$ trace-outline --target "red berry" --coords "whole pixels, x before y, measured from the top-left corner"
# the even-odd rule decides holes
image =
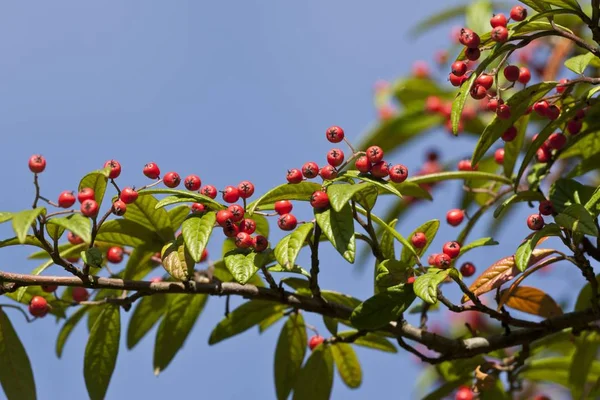
[[[371,164],[367,157],[365,156],[361,156],[356,160],[355,165],[357,169],[357,170],[363,173],[367,173],[370,172],[371,168]]]
[[[520,68],[514,65],[509,65],[504,68],[504,69],[503,73],[506,79],[511,82],[515,82],[519,79],[520,75]]]
[[[473,392],[472,392],[470,388],[465,386],[461,386],[458,390],[455,397],[455,400],[473,400],[474,398]]]
[[[201,255],[200,262],[203,262],[207,260],[208,256],[208,251],[205,247]]]
[[[204,204],[195,202],[191,206],[191,211],[194,213],[203,213],[205,210],[206,212],[206,207]]]
[[[505,151],[504,148],[500,148],[496,150],[494,154],[494,158],[497,164],[498,164],[502,165],[504,161],[504,155]]]
[[[454,241],[450,242],[448,242],[444,244],[443,249],[443,253],[447,255],[451,258],[453,259],[457,257],[460,253],[460,246],[458,242]]]
[[[319,174],[320,177],[325,180],[331,180],[336,178],[338,174],[338,172],[334,167],[330,165],[326,165],[320,169]]]
[[[30,157],[28,165],[31,172],[36,173],[40,173],[44,171],[46,166],[46,159],[41,155],[34,155]]]
[[[479,84],[474,84],[470,90],[470,94],[473,99],[480,100],[486,97],[487,93],[487,90],[483,86]]]
[[[578,120],[573,119],[575,120],[570,120],[567,124],[567,131],[572,135],[576,135],[581,131],[582,127],[582,121]]]
[[[201,179],[197,175],[191,175],[187,176],[184,180],[184,185],[188,190],[192,191],[196,191],[200,189],[201,185]]]
[[[507,25],[507,19],[505,15],[501,13],[495,15],[490,19],[490,23],[493,29],[494,28],[500,26],[506,27]]]
[[[405,166],[401,164],[396,164],[389,169],[389,172],[390,180],[395,183],[401,183],[405,181],[407,179],[408,175],[408,168]]]
[[[466,81],[468,79],[465,75],[461,76],[454,75],[453,73],[450,73],[448,79],[450,82],[454,87],[458,87],[462,85],[462,83]]]
[[[107,251],[107,261],[112,263],[117,264],[123,261],[124,255],[124,250],[122,247],[114,246],[110,247]]]
[[[61,192],[58,198],[58,206],[62,208],[70,208],[75,203],[76,199],[72,191],[64,191],[62,192]]]
[[[551,159],[551,150],[547,147],[545,146],[541,146],[536,152],[536,158],[538,162],[542,163],[546,163],[550,161]]]
[[[380,146],[370,146],[366,151],[366,156],[369,161],[374,164],[375,163],[379,162],[383,159],[384,153]]]
[[[239,228],[240,232],[244,232],[248,234],[253,234],[256,230],[256,223],[255,221],[251,219],[246,218],[241,221],[240,222]]]
[[[523,84],[527,84],[530,80],[531,78],[531,74],[530,70],[526,67],[521,67],[519,70],[519,76],[518,81]]]
[[[508,31],[506,27],[502,26],[498,26],[494,28],[493,28],[491,32],[491,38],[492,40],[497,42],[502,43],[506,42],[508,38]]]
[[[548,147],[551,149],[559,150],[563,148],[566,144],[567,140],[566,136],[560,133],[552,133],[547,140],[548,143]]]
[[[227,209],[223,210],[221,210],[217,211],[216,216],[216,220],[217,224],[223,227],[225,226],[232,225],[233,223],[233,216],[232,212]]]
[[[30,314],[36,317],[44,317],[48,312],[50,308],[45,298],[41,296],[34,296],[30,301],[29,306],[29,310]]]
[[[80,203],[82,203],[86,200],[94,200],[95,198],[95,194],[93,189],[89,188],[82,188],[78,193],[77,198]]]
[[[471,161],[467,159],[459,161],[458,166],[458,170],[461,171],[474,171],[478,169],[478,165],[472,166]]]
[[[474,275],[476,269],[474,265],[473,264],[469,262],[464,262],[460,268],[460,271],[464,278],[465,277],[469,277],[473,275]]]
[[[545,100],[541,100],[533,104],[533,109],[537,114],[541,116],[545,116],[549,106],[548,102]]]
[[[318,165],[314,162],[308,162],[304,164],[302,168],[302,172],[303,176],[309,179],[315,178],[318,174],[319,173],[319,169]]]
[[[257,235],[254,239],[253,244],[253,246],[256,252],[261,252],[267,249],[269,244],[267,238],[261,235]]]
[[[510,18],[515,21],[523,21],[527,16],[527,11],[524,7],[520,6],[515,6],[511,9],[510,14]]]
[[[575,119],[580,120],[584,118],[585,118],[586,113],[586,109],[579,109],[576,114],[575,117]]]
[[[115,179],[119,177],[121,173],[121,166],[119,162],[115,160],[108,160],[110,161],[106,161],[103,167],[105,168],[110,167],[109,178],[111,179]]]
[[[314,335],[309,339],[308,346],[311,351],[315,349],[316,347],[320,345],[324,342],[324,338],[323,337],[318,335]]]
[[[533,214],[528,217],[527,222],[527,226],[532,230],[537,230],[535,231],[542,229],[544,225],[544,221],[543,217],[539,214]]]
[[[89,294],[87,289],[83,287],[74,287],[72,291],[72,297],[75,302],[78,302],[87,301],[89,297]]]
[[[330,126],[326,131],[326,137],[328,141],[332,143],[336,143],[341,142],[344,138],[344,131],[341,127],[337,126]]]
[[[329,150],[327,154],[327,160],[328,164],[334,167],[336,167],[342,164],[344,160],[344,154],[342,150],[334,148],[334,149]]]
[[[505,142],[509,142],[513,141],[516,137],[517,135],[517,129],[513,126],[512,126],[509,128],[503,133],[502,138]]]
[[[58,287],[57,285],[42,285],[41,287],[44,292],[51,293],[56,291]]]
[[[389,166],[386,162],[382,160],[373,164],[371,168],[371,172],[372,176],[379,178],[383,178],[389,175]]]
[[[291,212],[293,208],[293,204],[288,200],[281,200],[274,203],[274,210],[280,215],[289,213]]]
[[[466,73],[467,69],[467,65],[465,62],[461,61],[457,61],[452,64],[451,69],[453,74],[457,76],[462,76]]]
[[[318,190],[320,191],[317,191],[313,192],[310,198],[310,203],[313,208],[318,209],[323,209],[328,208],[330,204],[329,199],[329,198],[326,192]]]
[[[486,106],[486,109],[489,111],[494,112],[496,111],[499,104],[503,104],[503,101],[500,99],[494,98],[490,98]]]
[[[241,198],[246,199],[252,196],[255,190],[255,188],[253,184],[249,181],[243,181],[239,183],[237,188]]]
[[[415,278],[414,276],[411,276],[407,279],[406,284],[414,284]]]
[[[461,224],[464,218],[464,211],[459,209],[452,209],[447,212],[446,217],[447,223],[452,226],[457,226]]]
[[[124,215],[126,212],[127,207],[126,203],[121,200],[118,200],[113,203],[112,207],[112,211],[115,215],[120,216]]]
[[[231,238],[236,237],[239,232],[239,227],[232,222],[231,224],[223,227],[223,232],[225,236]]]
[[[485,74],[481,74],[476,78],[475,83],[482,86],[487,90],[489,90],[493,85],[494,80],[494,76],[493,75]]]
[[[168,172],[163,178],[164,185],[170,188],[174,188],[178,186],[180,184],[181,180],[180,176],[178,173],[174,172]]]
[[[99,207],[96,201],[88,199],[82,202],[81,205],[80,209],[83,215],[87,217],[94,217],[98,214],[99,208]]]
[[[425,111],[429,113],[436,113],[440,111],[442,107],[442,101],[439,97],[435,96],[428,96],[425,102]]]
[[[465,51],[465,56],[468,60],[473,61],[477,61],[480,57],[481,53],[479,49],[480,48],[475,47],[473,48],[466,48]]]
[[[538,395],[532,400],[553,400],[550,397],[543,395]]]
[[[460,31],[459,36],[459,42],[465,46],[470,48],[474,48],[478,47],[480,43],[480,39],[479,35],[471,30],[466,28],[462,28]]]
[[[559,107],[553,104],[551,105],[550,105],[546,111],[546,117],[551,120],[556,120],[560,115],[561,111]]]
[[[138,196],[138,192],[134,189],[129,187],[126,187],[121,191],[120,198],[124,203],[129,204],[133,203],[137,200]]]
[[[564,78],[559,80],[559,84],[556,87],[556,91],[561,94],[566,90],[568,86],[567,84],[569,81],[570,80]]]
[[[438,267],[443,269],[448,267],[451,263],[451,257],[444,253],[440,253],[442,254],[437,254],[434,261],[434,265]]]
[[[544,201],[540,201],[539,207],[539,211],[541,215],[545,215],[547,216],[552,215],[554,211],[553,204],[550,200],[542,200]]]
[[[145,164],[145,165],[143,169],[143,174],[147,177],[151,179],[158,179],[160,175],[160,170],[157,164],[156,164],[152,162]]]
[[[67,235],[68,242],[74,245],[80,244],[84,242],[82,238],[69,231]]]
[[[427,261],[429,265],[435,265],[435,260],[439,253],[433,253],[428,257],[428,261]]]
[[[233,186],[226,186],[223,192],[223,200],[228,203],[233,203],[239,200],[240,196],[239,192],[237,188]]]
[[[287,178],[288,183],[293,184],[299,183],[303,181],[303,176],[302,172],[298,169],[294,168],[287,171],[286,180]]]
[[[506,104],[500,104],[497,109],[496,112],[498,118],[503,119],[509,119],[511,116],[511,112],[510,107]]]
[[[215,199],[217,195],[217,188],[211,185],[205,185],[200,189],[199,193],[212,199]]]
[[[252,247],[254,241],[250,234],[244,232],[240,232],[236,235],[235,239],[235,243],[236,247],[244,249],[251,247]]]
[[[424,247],[427,243],[427,239],[426,235],[422,232],[415,232],[411,238],[411,242],[414,247],[420,249]]]
[[[292,214],[289,213],[281,215],[278,219],[277,223],[279,227],[279,228],[285,231],[290,231],[294,229],[297,225],[297,220],[295,216]]]
[[[244,213],[244,208],[237,204],[233,204],[229,206],[227,210],[231,212],[232,216],[232,220],[233,222],[237,222],[241,221],[244,217],[245,211]]]

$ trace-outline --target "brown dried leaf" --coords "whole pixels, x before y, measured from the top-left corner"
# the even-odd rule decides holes
[[[508,289],[503,290],[501,293],[501,300],[499,306],[505,305],[516,310],[543,317],[548,318],[559,316],[563,314],[561,307],[556,302],[554,299],[544,292],[536,288],[524,286],[519,286],[510,293]]]
[[[487,269],[473,282],[469,288],[469,290],[478,296],[493,290],[516,277],[520,272],[515,263],[513,255],[509,257],[506,257],[494,263]],[[552,249],[535,249],[533,252],[528,264],[528,268],[534,265],[556,251]],[[461,300],[462,304],[468,301],[468,298],[465,294]]]

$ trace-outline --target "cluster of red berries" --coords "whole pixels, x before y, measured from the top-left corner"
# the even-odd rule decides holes
[[[364,156],[361,156],[356,160],[355,165],[356,169],[362,173],[370,173],[373,177],[380,178],[384,178],[389,176],[389,181],[396,183],[402,183],[408,178],[408,171],[407,167],[401,164],[392,165],[383,160],[384,153],[380,146],[370,146],[366,151]]]
[[[442,253],[434,253],[428,257],[428,264],[444,269],[449,267],[453,259],[455,259],[460,253],[460,249],[461,247],[459,243],[455,241],[451,241],[444,244],[442,249]]]
[[[527,221],[527,225],[530,229],[535,231],[540,230],[544,227],[545,223],[543,216],[549,216],[554,214],[554,208],[552,202],[549,200],[544,200],[540,202],[538,209],[540,214],[533,214],[528,217]]]
[[[267,238],[261,235],[252,236],[256,229],[256,222],[248,218],[244,218],[246,209],[238,204],[232,204],[226,209],[217,211],[216,216],[216,221],[218,225],[222,227],[224,235],[230,238],[234,238],[234,242],[237,247],[243,249],[254,248],[254,251],[261,252],[268,248],[268,242]]]

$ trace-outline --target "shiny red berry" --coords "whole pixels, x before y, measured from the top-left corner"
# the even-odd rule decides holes
[[[455,398],[455,400],[472,400],[474,399],[474,395],[470,388],[466,386],[461,386],[456,393]]]
[[[203,262],[207,260],[208,256],[208,251],[205,247],[201,255],[200,262]]]
[[[542,163],[546,163],[550,161],[552,156],[551,151],[547,146],[541,146],[536,152],[536,158],[538,162]]]
[[[451,257],[444,253],[440,253],[442,254],[437,254],[434,261],[434,265],[439,268],[443,269],[449,267],[451,263]]]
[[[424,247],[427,243],[427,238],[424,232],[417,232],[412,235],[411,240],[412,245],[416,248],[420,249]]]
[[[254,239],[253,244],[253,246],[256,252],[261,252],[267,249],[269,245],[268,240],[267,238],[261,235],[257,235]]]
[[[443,249],[443,253],[447,255],[451,258],[453,259],[457,257],[460,253],[460,247],[459,243],[455,241],[451,241],[444,244]]]
[[[324,342],[324,338],[323,337],[318,335],[314,335],[309,339],[308,346],[311,351],[315,349],[316,347],[320,345]]]
[[[559,107],[554,104],[550,105],[549,105],[548,109],[547,109],[545,114],[548,119],[552,120],[556,120],[560,115],[561,111]]]
[[[553,214],[554,210],[553,203],[549,200],[542,200],[544,201],[540,201],[539,207],[539,211],[541,215],[543,215],[548,216]]]
[[[502,26],[498,26],[494,28],[493,28],[491,32],[491,38],[492,40],[497,42],[502,43],[506,42],[508,38],[508,30],[506,27]]]
[[[34,155],[30,157],[28,165],[31,172],[36,173],[40,173],[44,171],[46,166],[46,159],[41,155]]]
[[[518,82],[522,83],[523,84],[527,84],[530,80],[531,78],[531,74],[530,70],[526,67],[521,67],[519,70],[519,75]]]
[[[330,126],[326,131],[326,137],[329,142],[333,143],[337,143],[341,142],[344,138],[344,131],[341,127],[337,126]]]
[[[246,218],[242,220],[241,219],[239,226],[239,228],[240,232],[244,232],[250,234],[254,233],[256,230],[256,223],[255,221],[251,219]]]
[[[246,199],[252,196],[255,190],[254,184],[246,180],[239,183],[237,188],[241,198]]]
[[[460,271],[464,278],[465,277],[469,277],[473,275],[474,275],[476,269],[474,265],[470,262],[464,262],[460,268]]]
[[[68,242],[74,245],[80,244],[84,242],[82,238],[69,231],[67,235]]]
[[[383,150],[378,146],[370,146],[366,151],[366,156],[369,161],[374,164],[375,163],[382,161],[384,154]]]
[[[533,214],[528,217],[527,222],[527,226],[532,230],[537,230],[535,231],[542,229],[544,225],[544,221],[543,217],[539,214]]]
[[[237,222],[241,221],[244,217],[245,212],[243,207],[237,204],[232,204],[226,209],[231,212],[233,222]]]
[[[471,30],[466,28],[462,28],[459,33],[459,42],[465,46],[471,48],[475,48],[479,46],[480,44],[480,39],[479,35]]]
[[[297,224],[297,220],[295,216],[293,214],[287,213],[289,214],[284,214],[279,217],[277,223],[279,228],[285,231],[290,231],[296,228]]]
[[[190,208],[191,208],[192,213],[202,213],[206,211],[206,207],[205,205],[201,203],[196,202],[192,204]]]
[[[254,241],[250,234],[249,234],[245,232],[240,232],[235,236],[235,240],[234,240],[236,247],[243,249],[247,248],[252,247]]]
[[[502,165],[504,161],[504,155],[505,151],[504,148],[500,148],[496,150],[494,154],[494,158],[497,164],[498,164]]]
[[[115,215],[120,216],[124,215],[126,213],[127,207],[126,203],[121,200],[118,200],[113,203],[112,207],[112,211]]]
[[[287,178],[288,183],[292,184],[296,184],[302,182],[303,178],[303,176],[302,172],[298,169],[294,168],[287,171],[286,180]]]
[[[515,6],[511,9],[510,14],[510,18],[515,21],[522,21],[527,18],[527,11],[524,7],[520,6]]]
[[[389,175],[389,164],[382,160],[378,162],[373,164],[370,171],[372,176],[379,178],[384,178]]]
[[[457,87],[461,86],[468,78],[464,75],[462,76],[458,76],[452,73],[450,73],[448,79],[452,85],[452,86]]]
[[[567,84],[569,81],[568,79],[564,78],[559,80],[559,83],[556,87],[556,89],[557,93],[562,94],[566,90],[568,86]]]
[[[204,185],[199,191],[199,193],[212,199],[216,198],[218,192],[215,186],[209,185]]]
[[[117,264],[123,261],[124,255],[124,249],[121,247],[115,246],[108,248],[106,256],[107,260],[107,261],[112,263]]]
[[[87,301],[89,297],[89,293],[87,289],[83,287],[74,287],[72,291],[72,297],[75,302],[78,302]]]
[[[548,147],[552,149],[559,150],[563,148],[566,145],[567,139],[565,135],[560,133],[553,133],[547,138]]]
[[[314,162],[308,162],[304,164],[302,168],[302,172],[303,176],[309,179],[315,178],[318,174],[319,173],[319,169],[318,165]]]
[[[50,308],[47,301],[44,297],[40,296],[34,296],[30,301],[29,306],[29,310],[30,314],[34,316],[39,318],[43,317],[48,313]]]
[[[293,204],[288,200],[282,200],[275,202],[274,207],[275,212],[280,215],[289,213],[291,212],[293,208]]]
[[[452,209],[447,212],[446,217],[447,223],[452,226],[457,226],[461,224],[463,220],[465,215],[463,210],[457,209]]]
[[[64,191],[62,192],[61,192],[58,198],[58,206],[62,208],[70,208],[76,202],[76,198],[72,191]]]
[[[313,208],[318,209],[323,209],[328,208],[330,204],[329,199],[329,198],[326,192],[318,190],[320,191],[317,191],[313,192],[310,198],[310,203]]]
[[[475,83],[482,86],[487,90],[489,90],[492,86],[494,81],[494,77],[493,75],[485,74],[481,74],[476,78]]]
[[[425,105],[425,111],[432,114],[440,111],[442,107],[442,100],[437,96],[429,96],[426,98]]]
[[[505,120],[510,118],[511,116],[511,110],[509,105],[505,104],[500,104],[497,109],[496,112],[496,116],[497,114],[498,118],[503,119]]]
[[[518,132],[517,131],[516,127],[512,126],[506,130],[502,135],[502,137],[503,141],[507,142],[511,142],[512,141],[516,138]]]
[[[236,237],[239,232],[239,227],[232,222],[232,223],[223,227],[223,232],[225,236],[231,238]]]
[[[105,162],[104,167],[105,168],[110,167],[109,178],[111,179],[115,179],[119,177],[121,173],[121,166],[119,162],[115,160],[109,160]]]
[[[170,188],[174,188],[178,186],[181,182],[181,178],[179,174],[175,172],[169,172],[165,174],[163,178],[163,182],[166,186]]]
[[[434,253],[430,255],[429,256],[427,261],[429,265],[435,266],[435,260],[439,253]]]
[[[474,171],[478,169],[478,167],[477,165],[473,166],[472,165],[470,160],[466,159],[459,161],[457,167],[459,171]]]
[[[327,160],[328,164],[334,167],[336,167],[342,164],[344,160],[344,154],[342,150],[340,149],[335,148],[330,150],[329,150],[327,154]]]
[[[463,61],[455,61],[451,66],[451,70],[454,75],[459,76],[459,77],[464,75],[467,71],[467,64]]]
[[[330,165],[325,165],[327,166],[322,167],[319,172],[319,176],[324,180],[330,180],[334,179],[338,176],[338,172],[334,167]]]
[[[520,70],[518,66],[513,65],[509,65],[505,67],[503,72],[504,76],[507,80],[511,82],[515,82],[519,79],[520,75]]]
[[[476,61],[480,58],[481,52],[479,48],[475,47],[473,48],[466,48],[465,51],[465,56],[468,60],[472,61]]]
[[[192,191],[196,191],[200,189],[201,185],[201,180],[199,176],[193,174],[188,176],[184,179],[184,185],[188,190]]]
[[[88,199],[84,201],[81,204],[80,210],[84,216],[89,217],[94,217],[98,214],[99,208],[98,203],[94,200]]]
[[[217,224],[223,227],[228,225],[232,225],[233,223],[233,214],[227,209],[223,210],[221,210],[217,211],[216,216],[216,220]]]
[[[401,164],[397,164],[389,168],[389,176],[391,181],[395,183],[401,183],[405,181],[407,179],[408,175],[408,168],[405,166]]]
[[[145,164],[145,165],[143,169],[143,174],[147,177],[151,179],[158,179],[160,176],[160,170],[157,164],[156,164],[152,162]]]
[[[567,130],[571,135],[575,135],[579,134],[582,128],[582,121],[574,119],[570,120],[567,124]]]
[[[126,187],[121,191],[120,198],[123,202],[127,204],[131,204],[133,203],[137,200],[138,196],[138,192],[134,189],[130,187]]]
[[[508,22],[506,17],[504,14],[500,13],[492,16],[490,20],[490,25],[494,28],[500,26],[506,27]]]
[[[479,84],[474,84],[470,90],[470,95],[473,99],[480,100],[486,97],[487,96],[487,92],[486,88]]]
[[[359,172],[366,173],[370,172],[371,168],[371,164],[369,160],[366,156],[361,156],[355,161],[355,166]]]
[[[223,192],[223,200],[228,203],[233,203],[239,200],[240,196],[239,191],[236,187],[232,186],[226,186]]]
[[[547,111],[549,107],[549,103],[545,100],[541,100],[533,104],[533,109],[537,114],[541,116],[545,116]]]
[[[83,188],[77,193],[77,198],[80,203],[82,203],[86,200],[94,200],[95,198],[95,194],[93,189],[89,188]]]
[[[415,278],[414,276],[411,276],[407,279],[406,284],[414,284]]]

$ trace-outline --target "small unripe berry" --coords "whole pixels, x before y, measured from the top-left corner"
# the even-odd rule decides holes
[[[34,155],[30,157],[28,165],[31,172],[36,173],[40,173],[44,171],[46,166],[46,159],[41,155]]]
[[[336,143],[341,142],[344,138],[344,131],[341,127],[337,126],[332,126],[326,130],[326,137],[328,141],[332,143]]]
[[[342,164],[344,160],[344,154],[342,150],[340,149],[335,148],[328,151],[327,156],[327,160],[328,164],[334,167],[336,167]]]
[[[424,247],[427,243],[427,239],[426,235],[422,232],[416,232],[411,238],[411,242],[414,247],[420,249]]]
[[[77,198],[80,203],[82,203],[86,200],[94,200],[95,198],[95,194],[93,189],[89,188],[82,188],[78,193]]]
[[[314,178],[318,175],[319,171],[319,169],[318,165],[314,162],[306,162],[302,167],[302,175],[308,179],[310,179]]]
[[[188,176],[184,179],[184,185],[188,190],[192,191],[196,191],[200,189],[201,185],[201,180],[199,176],[193,174]]]
[[[163,182],[166,186],[170,188],[174,188],[178,186],[180,184],[181,180],[180,176],[178,173],[174,172],[168,172],[163,178]]]
[[[74,195],[72,191],[65,191],[61,192],[58,198],[58,206],[62,208],[70,208],[76,201],[75,195]]]
[[[520,6],[515,6],[511,9],[510,14],[510,18],[515,21],[523,21],[527,16],[527,11],[524,7]]]
[[[469,262],[464,262],[460,268],[460,271],[464,278],[465,277],[469,277],[473,275],[474,275],[476,269],[474,265],[473,264]]]
[[[544,225],[544,221],[543,217],[539,214],[533,214],[528,217],[527,222],[527,226],[532,230],[537,230],[535,231],[542,229]]]
[[[443,253],[447,255],[451,258],[453,259],[457,257],[460,253],[460,246],[458,242],[454,241],[450,242],[448,242],[444,244],[443,249]]]
[[[389,172],[390,180],[395,183],[401,183],[405,181],[407,179],[408,175],[408,168],[405,166],[401,164],[396,164],[389,169]]]
[[[74,301],[78,303],[83,301],[87,301],[89,297],[89,293],[87,289],[83,287],[74,287],[72,291],[72,297]]]
[[[255,190],[254,184],[249,181],[243,181],[238,184],[238,188],[237,188],[241,198],[246,199],[252,196]]]
[[[446,217],[447,223],[452,226],[457,226],[461,224],[464,218],[464,211],[459,209],[452,209],[447,212]]]
[[[88,200],[83,201],[81,204],[80,210],[84,216],[89,217],[94,217],[98,214],[99,208],[99,207],[96,201],[88,199]]]
[[[303,178],[303,174],[302,173],[299,169],[294,168],[289,170],[288,169],[286,176],[288,183],[292,184],[296,184],[302,182]]]
[[[138,196],[138,192],[134,189],[129,187],[126,187],[121,191],[120,198],[125,204],[129,204],[133,203],[137,200]]]
[[[329,198],[326,192],[322,191],[316,191],[311,195],[310,199],[310,203],[313,208],[318,209],[324,209],[328,208],[330,204],[329,199]]]
[[[109,160],[105,162],[104,167],[105,168],[110,167],[109,178],[112,179],[116,179],[121,173],[121,166],[119,162],[115,160]]]
[[[127,207],[126,203],[121,200],[118,200],[113,203],[112,207],[112,211],[115,215],[120,216],[124,215],[126,212]]]
[[[322,336],[316,335],[314,336],[312,336],[309,341],[308,346],[311,351],[315,349],[316,347],[320,345],[324,342],[324,338]]]
[[[293,207],[292,203],[288,200],[283,200],[275,202],[274,206],[274,210],[280,215],[289,213],[292,211]]]
[[[237,188],[233,186],[226,186],[223,192],[223,200],[228,203],[233,203],[239,200],[240,196],[239,192]]]
[[[106,258],[107,256],[107,261],[113,263],[117,264],[123,261],[124,255],[124,251],[122,247],[115,246],[108,248]]]
[[[160,170],[156,163],[151,162],[146,164],[145,165],[143,169],[143,174],[147,177],[151,179],[155,179],[159,178],[160,174]]]
[[[277,223],[279,228],[285,231],[290,231],[296,228],[297,224],[297,220],[295,216],[293,214],[287,213],[288,214],[284,214],[279,217]]]

